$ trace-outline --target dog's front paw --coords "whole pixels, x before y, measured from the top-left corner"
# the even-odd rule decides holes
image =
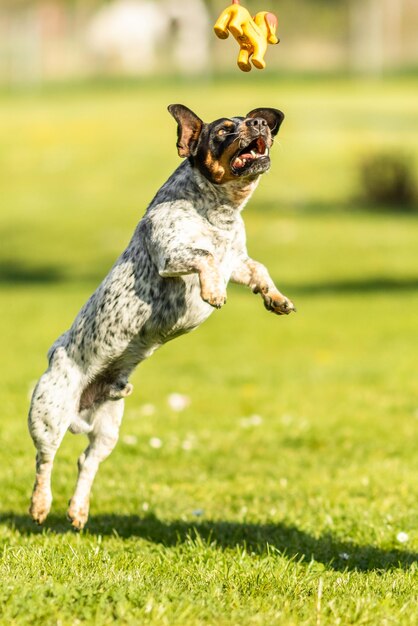
[[[264,305],[266,309],[278,315],[287,315],[292,312],[296,312],[296,309],[293,303],[285,296],[278,291],[269,291],[263,294]]]
[[[203,290],[202,288],[201,295],[202,299],[213,307],[218,309],[222,307],[226,303],[227,297],[225,290],[207,289]]]

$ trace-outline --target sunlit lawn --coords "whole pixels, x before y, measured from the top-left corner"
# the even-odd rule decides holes
[[[418,624],[417,440],[418,432],[417,356],[418,352],[418,216],[366,211],[357,198],[356,163],[371,151],[390,148],[418,156],[418,93],[412,79],[379,82],[262,80],[246,77],[234,83],[179,83],[68,88],[0,96],[0,329],[1,458],[0,515],[0,622],[7,624],[106,624],[247,625]],[[170,102],[185,102],[205,119],[244,113],[257,105],[282,107],[287,117],[273,155],[273,167],[245,212],[250,253],[268,266],[279,287],[296,302],[298,314],[282,319],[267,313],[257,297],[237,286],[229,289],[228,304],[196,332],[167,345],[134,374],[135,394],[128,401],[119,445],[100,471],[94,487],[90,524],[81,535],[71,531],[64,515],[76,475],[76,458],[86,442],[68,435],[57,457],[53,483],[55,501],[45,531],[33,526],[26,513],[33,479],[34,451],[26,427],[29,391],[46,365],[45,353],[54,339],[63,331],[122,249],[151,197],[177,164],[174,122],[165,109]],[[181,413],[169,408],[166,397],[173,392],[188,395],[191,404]]]

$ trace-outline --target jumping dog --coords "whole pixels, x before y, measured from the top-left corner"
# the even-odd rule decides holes
[[[138,225],[128,246],[115,263],[109,273],[78,314],[72,326],[58,338],[48,353],[49,365],[33,392],[29,416],[29,430],[36,447],[36,476],[29,513],[36,522],[42,523],[50,511],[52,496],[50,483],[54,457],[66,431],[88,434],[89,444],[78,460],[78,477],[75,492],[69,504],[68,517],[75,528],[82,529],[88,520],[90,490],[100,463],[111,453],[117,441],[124,408],[124,398],[133,391],[128,379],[136,366],[166,342],[199,326],[215,309],[225,305],[227,281],[248,286],[255,293],[260,294],[266,308],[276,314],[283,315],[295,310],[292,302],[277,289],[266,268],[247,255],[245,230],[241,212],[257,186],[261,175],[270,168],[270,149],[284,117],[280,111],[272,108],[256,108],[243,117],[222,118],[206,124],[186,106],[175,104],[168,107],[178,125],[178,154],[185,159],[156,194]]]

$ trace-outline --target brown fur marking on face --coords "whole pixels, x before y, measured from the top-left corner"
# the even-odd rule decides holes
[[[238,140],[235,141],[223,152],[219,161],[220,165],[224,170],[225,174],[222,182],[227,182],[231,180],[237,179],[237,176],[232,172],[231,167],[231,162],[234,156],[239,149],[239,145]]]
[[[235,129],[235,125],[234,122],[226,120],[226,121],[223,122],[223,128],[225,128],[233,130]]]
[[[225,168],[221,164],[221,162],[216,160],[209,151],[206,156],[205,162],[205,166],[210,174],[214,182],[219,183],[226,182],[224,179],[225,172]]]

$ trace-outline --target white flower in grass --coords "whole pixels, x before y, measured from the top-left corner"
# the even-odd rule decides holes
[[[187,433],[186,437],[185,438],[182,442],[181,444],[181,448],[186,451],[189,451],[196,447],[196,436],[192,433]]]
[[[294,420],[293,416],[289,414],[283,414],[281,418],[281,421],[284,426],[289,426]]]
[[[155,411],[156,410],[154,405],[150,403],[146,403],[141,406],[139,410],[141,416],[148,417],[154,415]]]
[[[340,558],[344,560],[349,560],[350,556],[348,553],[344,552],[343,552],[339,554]]]
[[[197,517],[201,517],[204,513],[204,510],[202,509],[195,509],[192,513],[193,515]]]
[[[154,606],[154,602],[152,598],[146,602],[145,608],[144,606],[144,611],[146,614],[150,614],[153,610]]]
[[[147,502],[143,502],[142,506],[142,510],[145,512],[149,510],[149,503]]]
[[[178,393],[171,393],[167,398],[167,402],[169,406],[172,410],[176,412],[180,412],[187,408],[191,404],[190,398],[186,395]]]
[[[155,449],[158,449],[162,447],[163,443],[161,439],[157,437],[151,437],[149,441],[150,448],[151,447]]]
[[[398,533],[396,537],[397,541],[401,543],[406,543],[409,539],[409,535],[406,533],[401,531],[401,532]]]
[[[240,421],[240,426],[243,428],[249,428],[255,426],[260,426],[263,422],[263,418],[259,415],[255,414],[248,417],[242,418]]]
[[[123,443],[127,444],[125,445],[133,446],[137,444],[137,437],[132,435],[124,435],[122,439]]]

